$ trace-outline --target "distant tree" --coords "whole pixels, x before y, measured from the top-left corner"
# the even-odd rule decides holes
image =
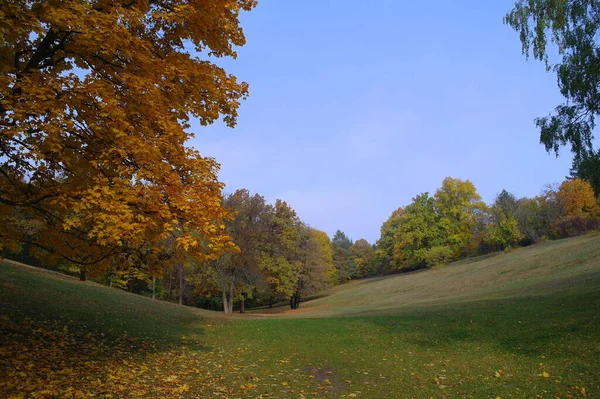
[[[569,237],[584,234],[589,231],[598,229],[600,225],[600,208],[597,203],[593,190],[590,184],[586,181],[577,178],[564,181],[557,192],[556,196],[561,212],[560,216],[552,226],[552,232],[554,236],[558,238]]]
[[[502,250],[509,249],[524,237],[520,230],[519,223],[516,216],[519,210],[519,204],[514,195],[510,194],[506,190],[502,190],[497,196],[494,203],[490,208],[491,220],[485,241],[492,246]]]
[[[248,282],[254,280],[262,261],[263,251],[265,244],[268,239],[267,222],[272,211],[263,197],[257,194],[251,195],[248,190],[242,189],[224,198],[224,206],[236,213],[234,219],[226,222],[226,231],[232,238],[239,249],[239,253],[227,253],[217,260],[208,264],[214,270],[222,296],[224,311],[231,314],[233,308],[233,304],[237,296],[243,294],[242,289],[247,286]]]
[[[402,220],[402,215],[404,211],[401,207],[393,211],[388,219],[382,224],[380,231],[380,237],[377,242],[376,257],[378,272],[380,274],[391,271],[392,267],[395,238],[398,228]]]
[[[400,219],[394,238],[392,265],[393,270],[409,270],[438,265],[450,260],[453,256],[451,248],[445,246],[443,234],[435,207],[435,199],[426,193],[415,196],[411,203],[404,208],[404,212],[400,215]]]
[[[558,188],[555,184],[551,184],[544,187],[541,194],[532,199],[526,198],[519,200],[519,206],[516,217],[519,223],[520,231],[532,242],[537,242],[541,239],[550,237],[552,234],[552,226],[558,219],[561,213],[561,209],[557,199],[557,192]]]
[[[356,277],[366,277],[375,275],[377,273],[376,252],[372,245],[368,243],[365,239],[359,239],[354,243],[350,249],[351,255],[356,266]]]
[[[564,181],[560,186],[556,196],[558,203],[560,206],[563,216],[572,216],[584,213],[588,213],[592,211],[596,205],[596,199],[591,185],[586,181],[577,178]]]
[[[574,158],[571,170],[571,176],[574,178],[579,178],[588,181],[592,187],[597,198],[600,198],[600,150],[596,151],[586,151],[579,156]]]
[[[301,300],[307,296],[324,289],[331,285],[334,281],[335,275],[335,270],[333,258],[333,250],[330,239],[325,232],[308,227],[302,228],[301,240],[299,249],[300,271],[299,276],[296,283],[295,290],[290,299],[290,305],[291,309],[297,309],[300,305]]]
[[[393,255],[390,264],[392,270],[410,270],[425,267],[438,266],[472,253],[478,245],[475,238],[479,236],[486,207],[470,181],[465,181],[448,177],[443,181],[442,185],[431,198],[427,192],[413,198],[412,203],[388,220],[389,223],[382,228],[381,249],[378,256],[385,258],[389,243],[393,241]],[[390,231],[394,231],[393,239],[390,239]]]
[[[496,214],[502,214],[505,218],[509,219],[512,217],[514,217],[518,210],[519,204],[515,196],[507,191],[503,189],[497,196],[494,203],[493,207]]]
[[[336,269],[337,278],[339,282],[344,282],[354,277],[356,272],[356,266],[350,252],[350,249],[354,243],[341,231],[337,230],[332,240],[334,265]]]
[[[513,8],[504,18],[504,22],[519,33],[523,53],[528,56],[532,53],[535,58],[544,62],[548,70],[554,70],[557,75],[559,88],[566,101],[557,107],[552,115],[536,119],[536,124],[540,129],[540,140],[548,150],[557,153],[561,146],[570,144],[576,160],[582,160],[588,151],[593,151],[593,135],[596,124],[595,120],[600,111],[600,49],[597,42],[600,35],[600,2],[594,0],[518,0]],[[547,52],[549,42],[553,42],[561,59],[557,64],[552,65]]]
[[[290,298],[294,294],[301,269],[300,255],[299,250],[301,243],[301,232],[304,227],[296,213],[285,201],[277,200],[267,217],[266,221],[267,233],[266,240],[263,246],[259,267],[266,272],[266,279],[268,283],[269,290],[272,295],[280,295],[286,298]]]
[[[521,198],[519,201],[519,207],[516,213],[515,218],[517,219],[519,226],[519,230],[530,243],[535,243],[539,241],[542,236],[548,236],[548,228],[544,226],[545,224],[545,219],[543,213],[541,202],[538,197],[534,198]]]
[[[472,182],[468,180],[462,180],[448,177],[442,182],[442,187],[437,190],[434,196],[435,200],[435,207],[439,217],[438,223],[443,232],[446,247],[449,247],[452,253],[451,258],[455,259],[468,254],[469,243],[472,239],[474,230],[478,221],[478,215],[486,209],[486,207]]]
[[[507,218],[504,214],[500,213],[495,216],[493,221],[488,228],[488,233],[484,241],[496,249],[505,250],[511,249],[516,244],[523,238],[523,234],[520,231],[518,222],[515,217],[511,217]]]

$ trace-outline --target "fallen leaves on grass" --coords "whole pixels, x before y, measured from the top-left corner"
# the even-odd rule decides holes
[[[253,398],[274,393],[298,394],[302,397],[324,397],[323,393],[333,388],[332,373],[319,370],[319,379],[315,381],[291,366],[289,359],[278,360],[278,371],[268,378],[253,376],[252,369],[258,372],[256,364],[243,364],[239,354],[245,350],[239,349],[233,354],[226,351],[190,348],[188,344],[194,344],[193,338],[185,337],[185,345],[168,347],[125,334],[110,337],[102,333],[92,332],[57,320],[43,321],[28,319],[17,321],[6,316],[0,316],[0,391],[3,397],[14,399],[34,398],[147,398]]]
[[[44,398],[59,397],[80,398],[95,397],[104,398],[135,397],[180,398],[193,389],[195,394],[220,390],[227,393],[229,389],[223,386],[224,375],[218,371],[228,361],[211,352],[179,349],[162,349],[152,342],[147,342],[125,336],[110,338],[97,334],[60,325],[58,321],[40,322],[26,319],[17,323],[4,315],[0,320],[0,391],[13,398]]]

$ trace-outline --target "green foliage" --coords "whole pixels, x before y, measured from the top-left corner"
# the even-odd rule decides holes
[[[471,182],[447,177],[432,198],[427,192],[416,196],[404,210],[393,215],[382,229],[381,249],[378,253],[384,264],[389,253],[389,244],[393,241],[393,249],[390,264],[392,269],[399,270],[408,270],[442,265],[471,252],[472,243],[480,224],[480,219],[485,207]]]
[[[449,259],[456,259],[465,254],[473,234],[474,229],[478,221],[478,216],[481,212],[485,211],[486,207],[472,182],[448,177],[443,182],[441,188],[436,191],[435,196],[435,207],[439,217],[438,222],[443,232],[444,245],[449,246],[452,250],[452,257]]]
[[[69,278],[1,264],[0,319],[0,392],[7,397],[89,397],[242,398],[272,397],[359,398],[415,397],[532,398],[539,397],[592,398],[599,397],[598,362],[600,351],[597,344],[600,305],[599,236],[589,236],[543,244],[483,259],[461,262],[445,269],[354,282],[335,289],[332,295],[307,303],[304,312],[255,317],[222,318],[219,314],[156,301]]]
[[[412,269],[428,266],[427,260],[428,260],[427,252],[432,248],[438,246],[442,243],[442,231],[439,224],[435,208],[435,200],[427,193],[423,193],[413,198],[412,203],[405,207],[404,211],[394,237],[394,246],[392,264],[395,270]]]
[[[501,215],[508,219],[514,217],[518,210],[519,204],[514,195],[503,189],[500,194],[498,194],[495,200],[493,207],[493,212],[496,217]]]
[[[443,266],[451,262],[454,257],[454,252],[452,248],[448,246],[438,245],[440,246],[435,246],[422,251],[420,256],[424,264],[428,267],[438,267]]]
[[[519,225],[519,229],[527,240],[532,243],[535,243],[539,241],[541,237],[548,235],[549,229],[549,225],[543,212],[544,202],[538,197],[534,198],[523,198],[519,200],[519,207],[515,216]]]
[[[516,217],[519,210],[519,203],[513,195],[504,190],[496,197],[494,204],[491,206],[491,222],[488,228],[488,232],[485,238],[485,242],[492,246],[501,250],[509,249],[523,238],[523,234],[521,233],[519,223]]]
[[[285,201],[277,200],[274,207],[270,208],[266,220],[266,235],[265,240],[262,244],[262,259],[258,266],[267,272],[266,279],[268,286],[267,290],[274,294],[280,294],[289,298],[295,291],[296,283],[300,275],[299,249],[301,240],[301,231],[303,227],[295,211]]]
[[[372,245],[368,243],[365,239],[359,239],[354,243],[350,249],[350,252],[356,266],[356,273],[357,277],[366,277],[375,275],[377,271],[376,256],[376,252]]]
[[[574,178],[579,178],[588,182],[589,182],[593,189],[596,197],[600,198],[600,149],[597,151],[584,151],[580,156],[576,156],[573,161],[571,172],[571,176]]]
[[[376,258],[378,270],[380,274],[393,270],[391,263],[393,258],[393,253],[395,242],[395,238],[394,238],[399,226],[402,222],[402,215],[404,211],[402,208],[397,208],[383,224],[380,231],[381,231],[380,239],[377,241]]]
[[[493,246],[497,247],[503,250],[509,249],[523,238],[523,235],[520,231],[518,221],[513,217],[508,218],[503,216],[490,227],[488,235],[486,238],[486,242]]]
[[[350,251],[353,244],[351,240],[341,231],[337,230],[332,240],[334,265],[335,265],[338,283],[344,282],[356,276],[356,265]]]
[[[593,151],[593,143],[595,120],[600,110],[600,53],[597,43],[600,25],[600,3],[596,0],[518,0],[513,8],[504,18],[504,22],[519,33],[523,52],[527,57],[531,52],[535,58],[544,62],[549,70],[554,70],[557,75],[559,89],[566,101],[557,107],[552,115],[536,119],[536,124],[540,129],[540,140],[548,150],[558,153],[559,147],[569,144],[576,157],[583,157],[587,151]],[[547,52],[549,42],[554,42],[561,60],[553,66]]]

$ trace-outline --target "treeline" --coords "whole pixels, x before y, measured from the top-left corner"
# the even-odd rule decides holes
[[[88,267],[63,260],[53,264],[43,251],[35,251],[28,245],[21,245],[19,253],[4,253],[10,258],[79,276],[82,280],[89,279],[113,287],[156,298],[209,309],[223,309],[227,314],[237,310],[244,312],[247,304],[253,306],[267,306],[286,301],[293,310],[308,296],[348,280],[373,275],[376,271],[376,249],[364,239],[353,242],[339,230],[331,240],[327,234],[304,223],[289,204],[277,199],[274,204],[268,203],[263,196],[242,189],[223,197],[221,206],[233,216],[223,222],[226,235],[236,246],[213,261],[201,261],[178,248],[176,235],[164,240],[159,249],[149,245],[128,248],[101,266]],[[209,251],[211,243],[206,243]],[[39,257],[41,262],[31,255]]]
[[[568,179],[561,184],[546,187],[534,198],[518,198],[505,190],[501,191],[492,204],[485,204],[471,181],[447,177],[434,194],[424,193],[415,196],[409,204],[394,211],[381,227],[381,235],[375,246],[361,238],[355,242],[339,229],[330,240],[327,234],[304,223],[289,204],[281,199],[270,205],[263,196],[242,189],[223,197],[221,206],[233,216],[226,219],[221,227],[236,246],[208,262],[181,250],[175,234],[163,241],[158,249],[148,244],[125,249],[101,267],[90,268],[62,260],[54,269],[133,292],[183,304],[211,309],[223,309],[227,314],[237,310],[244,312],[247,307],[270,306],[285,301],[294,310],[309,296],[333,286],[354,279],[440,266],[459,259],[533,244],[542,240],[575,236],[600,228],[600,205],[592,187],[587,181],[577,178]],[[22,244],[20,253],[8,254],[14,259],[32,263],[30,247]],[[211,243],[206,241],[204,251],[210,251]]]
[[[297,309],[306,297],[350,279],[370,275],[369,267],[374,270],[376,257],[374,248],[364,238],[354,243],[343,233],[338,230],[332,241],[327,234],[308,225],[300,219],[294,209],[284,201],[276,200],[274,204],[267,203],[264,197],[258,194],[253,195],[247,190],[243,189],[224,197],[224,207],[236,215],[225,223],[225,230],[237,245],[237,250],[226,253],[214,262],[206,263],[190,262],[188,269],[188,279],[181,282],[185,285],[189,280],[191,301],[209,302],[216,307],[222,307],[227,314],[234,310],[234,304],[239,304],[239,311],[244,312],[247,302],[253,306],[270,306],[281,301],[289,302],[290,309]]]
[[[381,227],[381,237],[378,241],[376,253],[379,273],[389,273],[440,266],[459,259],[533,244],[545,239],[554,239],[575,236],[600,228],[600,209],[598,198],[589,182],[578,178],[569,179],[558,185],[545,186],[540,195],[533,198],[518,198],[505,190],[500,191],[493,203],[488,205],[483,202],[472,182],[447,177],[431,197],[428,192],[420,194],[413,198],[411,203],[394,211]]]
[[[297,309],[302,301],[311,295],[348,280],[373,275],[376,271],[376,248],[363,239],[353,242],[342,231],[337,231],[332,239],[324,232],[310,226],[301,220],[293,208],[286,201],[276,200],[274,204],[268,203],[263,196],[242,189],[224,197],[223,206],[235,215],[231,220],[225,222],[225,230],[237,246],[237,250],[226,253],[214,262],[200,263],[189,257],[186,264],[180,262],[166,268],[161,277],[160,297],[173,301],[176,295],[181,303],[213,309],[223,309],[227,314],[237,310],[244,312],[247,306],[261,306],[270,307],[285,300],[291,309]],[[150,290],[150,278],[146,275],[146,291]]]

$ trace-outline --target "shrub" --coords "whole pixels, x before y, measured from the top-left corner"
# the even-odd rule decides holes
[[[590,214],[580,214],[572,216],[566,216],[559,219],[552,227],[552,234],[553,238],[566,238],[581,235],[594,230],[600,230],[600,219]]]

